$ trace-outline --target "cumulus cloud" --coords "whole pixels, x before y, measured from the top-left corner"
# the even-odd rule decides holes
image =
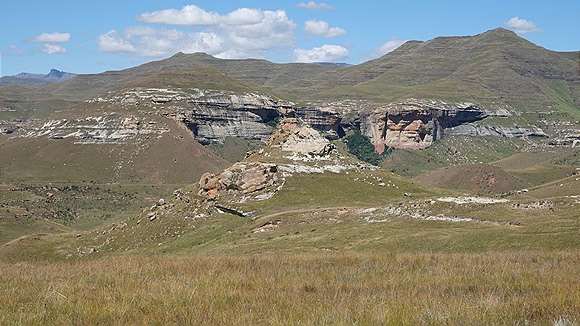
[[[107,33],[98,36],[97,40],[99,49],[101,52],[118,53],[132,53],[136,51],[132,44],[128,41],[122,38],[115,30],[112,30]]]
[[[27,40],[27,42],[34,43],[39,42],[56,43],[60,43],[69,42],[70,40],[70,33],[43,33],[39,35],[38,35]]]
[[[322,36],[328,38],[339,36],[346,34],[346,30],[338,27],[329,27],[329,24],[325,21],[307,20],[304,25],[304,28],[307,33],[311,35]]]
[[[61,45],[55,44],[44,44],[42,51],[47,54],[63,54],[67,53],[67,50],[63,47]]]
[[[244,8],[240,8],[220,18],[225,24],[230,25],[247,25],[258,24],[263,21],[266,17],[265,18],[265,14],[262,10],[256,9]]]
[[[341,46],[335,45],[326,45],[309,49],[294,49],[294,54],[297,62],[305,62],[309,63],[316,62],[338,62],[346,60],[348,58],[349,52],[347,48]]]
[[[150,23],[156,23],[178,25],[195,25],[200,26],[216,24],[220,19],[220,15],[214,12],[208,12],[194,5],[186,5],[181,10],[171,9],[167,9],[139,15],[135,18],[139,21]]]
[[[394,50],[406,42],[408,40],[402,40],[395,38],[391,39],[380,46],[373,52],[373,57],[379,57],[384,55]]]
[[[313,1],[308,1],[310,2],[302,2],[296,5],[296,7],[301,8],[318,11],[332,10],[334,7],[330,5],[323,2],[319,3],[317,3]]]
[[[292,47],[295,43],[295,34],[296,24],[288,18],[284,10],[268,11],[246,8],[240,8],[224,15],[207,12],[195,6],[187,6],[180,10],[169,9],[140,15],[136,18],[142,21],[160,23],[171,25],[182,25],[199,26],[197,31],[179,29],[180,27],[170,29],[145,26],[129,27],[120,32],[113,30],[98,37],[99,48],[101,52],[128,53],[150,57],[165,57],[181,51],[186,53],[203,52],[222,58],[265,58],[269,51],[279,48]],[[170,17],[173,12],[176,16]]]
[[[512,29],[515,33],[520,34],[527,34],[531,33],[542,32],[542,30],[537,27],[533,22],[525,19],[520,19],[520,18],[516,16],[504,23],[508,28]]]

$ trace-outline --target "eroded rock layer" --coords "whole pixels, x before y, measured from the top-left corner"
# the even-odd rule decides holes
[[[449,104],[442,102],[415,100],[410,100],[403,102],[390,104],[384,107],[375,110],[361,119],[361,128],[363,133],[370,137],[376,149],[379,153],[383,151],[385,146],[397,148],[411,148],[415,149],[426,148],[434,141],[443,137],[447,129],[463,124],[480,120],[486,118],[487,114],[480,106],[469,103]]]

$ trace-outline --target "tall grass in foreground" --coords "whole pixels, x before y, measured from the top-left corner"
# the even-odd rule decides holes
[[[410,253],[375,255],[352,253],[331,254],[231,256],[158,256],[150,257],[140,256],[112,257],[93,260],[44,264],[19,263],[11,264],[0,263],[0,324],[49,324],[53,325],[128,324],[380,324],[523,324],[527,322],[546,324],[555,322],[576,323],[580,322],[580,251],[545,253],[528,252],[465,254],[418,254]]]

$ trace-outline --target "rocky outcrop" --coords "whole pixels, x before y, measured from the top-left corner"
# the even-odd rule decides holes
[[[442,102],[419,100],[408,100],[404,102],[390,104],[382,108],[377,109],[361,118],[361,131],[370,138],[379,154],[384,150],[385,146],[397,148],[410,148],[417,149],[429,147],[433,141],[442,138],[448,129],[462,124],[481,120],[487,116],[486,112],[478,105],[467,103],[449,104]]]
[[[6,123],[2,123],[0,120],[0,134],[7,134],[7,135],[11,134],[15,132],[20,128],[16,123],[12,124]]]
[[[282,151],[298,155],[315,157],[316,156],[321,157],[328,156],[335,148],[335,146],[329,142],[329,140],[322,136],[319,131],[315,130],[308,124],[297,118],[287,118],[280,122],[279,128],[271,135],[269,143],[272,145],[279,145]]]
[[[256,162],[238,162],[231,167],[218,174],[205,173],[200,180],[200,188],[199,195],[211,198],[226,195],[255,195],[270,190],[278,185],[280,179],[277,175],[278,170],[276,165],[272,164]]]
[[[226,137],[233,137],[266,143],[280,120],[289,117],[297,117],[314,128],[323,132],[324,136],[329,139],[337,139],[344,135],[341,125],[341,116],[336,112],[326,109],[303,107],[293,107],[291,103],[279,102],[267,97],[254,98],[250,95],[242,96],[232,96],[229,100],[222,98],[218,100],[206,101],[196,101],[192,109],[183,112],[182,120],[194,134],[199,142],[205,145],[213,143],[222,143]]]
[[[19,136],[25,138],[35,138],[44,137],[54,139],[63,139],[70,138],[74,140],[75,144],[117,144],[124,143],[141,135],[159,135],[169,132],[169,127],[165,125],[161,125],[154,120],[150,120],[137,116],[122,116],[110,113],[99,116],[90,116],[85,118],[69,119],[57,119],[44,121],[42,124],[35,124],[23,129]]]
[[[249,200],[261,200],[271,198],[284,186],[286,178],[296,173],[340,173],[344,171],[358,171],[368,169],[375,169],[375,167],[358,161],[353,161],[352,157],[343,154],[336,150],[335,146],[319,132],[298,118],[286,118],[280,122],[277,130],[272,134],[268,146],[248,153],[245,161],[236,163],[231,167],[218,174],[207,173],[201,177],[199,195],[212,199],[225,199],[231,203],[240,203]]]

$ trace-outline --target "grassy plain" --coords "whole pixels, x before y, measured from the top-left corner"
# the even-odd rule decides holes
[[[20,263],[16,264],[0,263],[0,324],[114,325],[129,324],[235,324],[240,325],[261,324],[278,325],[297,324],[318,325],[457,324],[547,324],[558,322],[571,324],[580,320],[580,280],[577,276],[580,251],[503,252],[462,254],[456,253],[386,253],[380,254],[344,253],[232,255],[200,255],[126,256],[106,257],[94,260],[43,264]]]

